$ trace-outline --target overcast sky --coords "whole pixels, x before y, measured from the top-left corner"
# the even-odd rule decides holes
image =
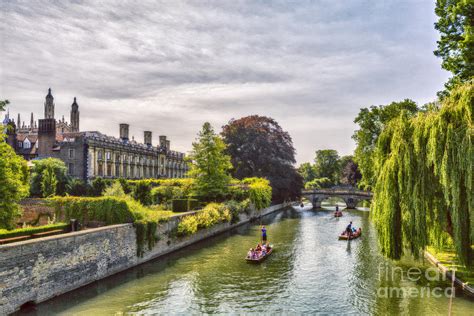
[[[120,123],[128,123],[136,140],[143,141],[143,130],[152,130],[155,145],[159,135],[168,135],[173,149],[187,152],[204,121],[210,121],[217,131],[230,119],[255,114],[273,117],[291,134],[297,153],[298,163],[312,160],[316,149],[334,148],[341,154],[351,154],[355,146],[351,136],[356,128],[352,121],[360,108],[410,98],[421,104],[432,101],[449,76],[440,66],[440,61],[432,54],[438,35],[434,28],[434,0],[354,1],[343,0],[291,1],[146,1],[73,1],[26,1],[1,1],[0,98],[11,100],[10,112],[15,119],[18,111],[28,123],[31,110],[42,119],[44,98],[50,86],[55,98],[57,119],[64,115],[68,121],[73,96],[77,97],[81,119],[81,130],[98,130],[109,135],[118,136]]]

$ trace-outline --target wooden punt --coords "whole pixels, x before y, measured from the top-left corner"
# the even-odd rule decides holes
[[[350,240],[355,239],[361,236],[361,230],[358,230],[350,236]],[[339,236],[339,240],[347,240],[348,238],[348,237],[345,233],[345,232],[340,235]]]
[[[265,256],[262,256],[256,259],[252,259],[247,257],[244,259],[248,262],[255,263],[259,263],[265,260],[266,258],[272,254],[273,250],[273,248],[270,248],[270,249],[266,254]]]
[[[343,215],[344,214],[340,211],[334,213],[334,217],[342,217]]]

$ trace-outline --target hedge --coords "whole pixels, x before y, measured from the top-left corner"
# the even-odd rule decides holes
[[[77,219],[86,224],[91,221],[100,221],[108,225],[126,223],[134,223],[137,237],[137,255],[142,256],[144,252],[144,246],[147,242],[149,250],[153,247],[156,241],[156,234],[157,224],[168,219],[172,212],[148,208],[129,197],[116,197],[111,196],[107,197],[58,197],[50,198],[49,201],[55,208],[57,218],[64,218],[68,220],[73,218]]]
[[[134,222],[135,217],[125,199],[113,197],[54,197],[49,199],[49,202],[54,206],[57,218],[63,220],[78,219],[81,223],[86,224],[92,221],[98,221],[103,222],[107,225],[126,223],[130,223]]]
[[[51,231],[60,229],[65,230],[69,228],[71,224],[62,223],[58,223],[56,224],[51,224],[42,226],[34,227],[30,227],[11,230],[0,229],[0,239],[4,239],[17,237],[22,236],[28,236],[34,234]]]

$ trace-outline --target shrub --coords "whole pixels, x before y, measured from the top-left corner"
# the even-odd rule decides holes
[[[107,196],[124,197],[125,195],[125,193],[120,181],[114,181],[111,186],[107,187],[104,192],[103,195],[103,196]]]
[[[73,179],[67,184],[66,191],[69,195],[76,196],[86,196],[89,190],[89,186],[83,180],[77,179]]]
[[[97,177],[92,181],[90,189],[90,195],[93,196],[101,196],[103,193],[106,187],[106,181],[102,178],[101,177]]]
[[[246,178],[241,182],[248,184],[249,188],[249,196],[250,200],[257,210],[259,210],[267,207],[271,204],[272,194],[272,189],[268,180],[261,178]]]
[[[129,182],[129,180],[123,178],[119,178],[118,180],[121,185],[123,190],[125,194],[128,194],[132,192],[132,190],[131,186]]]
[[[172,202],[172,208],[173,212],[185,212],[189,211],[188,200],[186,199],[173,199]]]
[[[184,212],[194,210],[198,208],[199,206],[199,201],[195,199],[173,199],[172,202],[172,208],[173,212]]]
[[[151,190],[151,194],[153,202],[158,204],[159,203],[165,204],[170,201],[173,197],[173,187],[171,186],[158,186],[160,187],[155,187]]]
[[[133,198],[138,201],[144,205],[148,205],[152,204],[151,187],[151,185],[145,181],[138,181],[133,189]]]
[[[198,222],[196,216],[192,215],[184,217],[178,225],[177,231],[178,235],[190,235],[196,233],[198,229]]]
[[[36,227],[30,227],[11,230],[0,229],[0,239],[4,239],[17,237],[22,236],[28,236],[33,234],[62,229],[64,230],[68,229],[70,225],[65,223],[56,223],[58,224],[53,224]]]
[[[195,214],[184,217],[178,225],[177,233],[182,236],[191,234],[195,233],[199,229],[212,227],[212,226],[221,222],[228,222],[232,220],[232,216],[231,211],[225,204],[213,203],[209,203],[205,208],[200,211],[196,212]]]

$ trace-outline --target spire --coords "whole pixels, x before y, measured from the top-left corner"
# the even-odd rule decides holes
[[[74,97],[74,100],[71,106],[70,119],[71,128],[72,132],[79,132],[79,112],[78,107],[79,107],[77,103],[76,97]]]
[[[31,112],[30,125],[30,126],[31,131],[34,127],[34,119],[33,112]]]
[[[18,119],[17,120],[18,124],[17,122],[18,128],[21,128],[20,123],[21,122],[20,117],[20,113],[18,113]]]
[[[55,108],[54,102],[54,98],[51,93],[51,88],[48,89],[48,94],[45,99],[46,99],[44,104],[45,114],[44,118],[54,118],[54,106]]]

